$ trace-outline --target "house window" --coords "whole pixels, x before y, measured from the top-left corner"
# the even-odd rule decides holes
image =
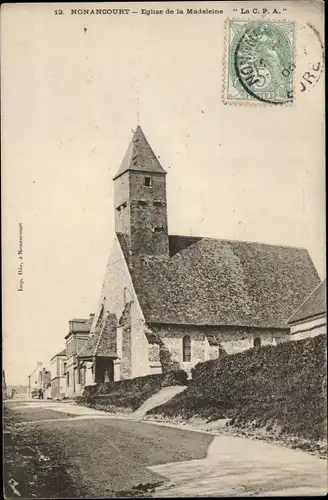
[[[71,386],[70,385],[70,381],[69,372],[67,372],[67,387]]]
[[[261,345],[261,339],[259,338],[254,338],[254,339],[253,343],[254,347],[260,347]]]
[[[162,227],[155,227],[154,230],[154,232],[163,232],[164,230],[164,228]]]
[[[151,187],[152,183],[151,185],[151,177],[147,177],[147,175],[144,179],[144,185],[147,187]]]
[[[140,206],[145,206],[147,205],[147,201],[143,200],[138,200],[137,205]]]
[[[154,200],[153,205],[158,207],[163,205],[164,204],[160,201],[155,201]]]
[[[190,362],[191,360],[191,339],[189,335],[185,335],[182,340],[183,354],[183,362]]]
[[[63,374],[65,374],[67,368],[67,364],[65,361],[63,364]]]

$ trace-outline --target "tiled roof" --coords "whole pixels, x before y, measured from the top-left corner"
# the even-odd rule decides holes
[[[77,358],[86,358],[98,356],[101,357],[117,357],[116,332],[117,320],[115,314],[107,313],[104,317],[103,321],[98,326],[95,331],[84,344],[81,350],[78,354]]]
[[[62,356],[66,356],[66,348],[64,349],[58,353],[57,353],[49,360],[51,361],[57,357]]]
[[[205,324],[210,325],[232,325],[279,328],[286,328],[286,322],[292,313],[320,281],[316,270],[306,249],[247,242],[176,236],[170,236],[170,249],[171,257],[162,259],[149,257],[133,258],[131,262],[131,275],[138,298],[147,323]],[[123,235],[118,235],[126,260],[128,257]]]
[[[312,292],[291,317],[288,321],[288,323],[293,323],[316,316],[321,315],[326,313],[326,279],[324,279]]]
[[[160,164],[157,158],[149,144],[140,126],[139,125],[133,135],[133,136],[129,146],[123,159],[120,167],[114,179],[118,177],[128,170],[157,173],[166,173]]]

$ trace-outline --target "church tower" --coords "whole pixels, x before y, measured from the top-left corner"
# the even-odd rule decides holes
[[[140,126],[136,130],[118,171],[114,179],[115,223],[115,231],[125,235],[132,256],[146,256],[169,257],[169,246],[167,216],[166,187],[166,173],[160,164],[149,144]]]

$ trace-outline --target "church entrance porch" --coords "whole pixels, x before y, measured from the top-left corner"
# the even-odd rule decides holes
[[[114,362],[113,358],[103,357],[96,357],[94,362],[95,366],[94,379],[95,383],[101,383],[114,381]]]

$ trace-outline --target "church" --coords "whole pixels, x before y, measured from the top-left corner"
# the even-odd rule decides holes
[[[267,344],[277,344],[289,338],[288,320],[321,280],[306,249],[259,243],[177,235],[170,235],[168,230],[166,184],[166,173],[148,142],[139,125],[134,133],[120,167],[113,180],[114,188],[115,235],[102,286],[98,308],[93,318],[88,337],[76,357],[74,372],[76,376],[77,392],[89,384],[130,378],[179,369],[189,370],[199,362]]]

